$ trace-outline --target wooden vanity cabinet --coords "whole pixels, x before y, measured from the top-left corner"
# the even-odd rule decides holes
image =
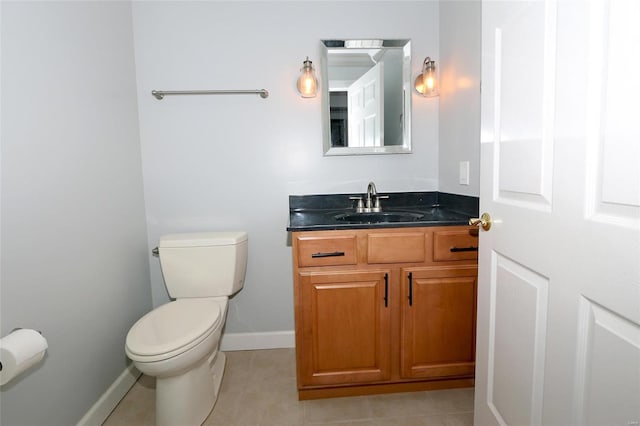
[[[475,320],[478,238],[476,229],[466,226],[366,229],[357,230],[292,232],[294,271],[294,301],[296,332],[296,355],[298,388],[300,399],[467,386],[473,386],[475,350]]]

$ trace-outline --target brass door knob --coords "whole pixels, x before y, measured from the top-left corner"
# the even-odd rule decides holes
[[[483,213],[480,218],[471,218],[469,221],[469,225],[476,226],[481,226],[484,231],[488,231],[491,227],[491,218],[489,214],[487,213]]]

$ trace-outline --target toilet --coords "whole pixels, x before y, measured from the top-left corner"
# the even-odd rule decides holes
[[[225,355],[218,350],[227,311],[228,298],[243,287],[247,263],[248,239],[246,232],[202,232],[164,235],[160,239],[158,250],[162,272],[169,295],[174,300],[151,311],[138,320],[131,328],[126,338],[125,352],[140,372],[156,378],[156,424],[161,426],[168,425],[201,425],[214,407],[221,383],[225,364]]]

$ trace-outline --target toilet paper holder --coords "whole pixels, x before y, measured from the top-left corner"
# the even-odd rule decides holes
[[[18,330],[24,329],[21,327],[17,327],[13,329],[8,333],[10,334]],[[3,369],[3,366],[1,360],[0,363],[0,373]],[[39,330],[34,330],[36,331],[41,335],[43,335],[41,331]]]

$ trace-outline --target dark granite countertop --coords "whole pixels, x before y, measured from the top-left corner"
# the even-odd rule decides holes
[[[289,203],[290,213],[288,231],[304,231],[354,229],[412,227],[467,225],[470,217],[477,217],[479,209],[479,199],[475,197],[436,192],[402,192],[400,193],[378,193],[390,197],[381,200],[382,212],[390,216],[395,216],[392,222],[378,222],[367,219],[367,213],[355,213],[355,201],[348,198],[362,196],[363,194],[296,195],[289,196]],[[358,216],[359,222],[349,222],[349,217]]]

